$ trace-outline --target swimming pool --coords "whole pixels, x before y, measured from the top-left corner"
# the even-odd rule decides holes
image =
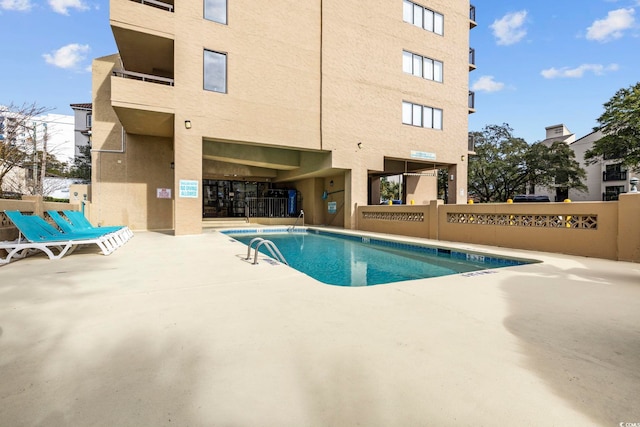
[[[258,237],[272,241],[280,251],[290,266],[306,274],[323,283],[341,286],[366,286],[464,273],[476,272],[489,269],[533,263],[539,261],[526,259],[499,257],[487,254],[467,252],[443,247],[437,247],[370,237],[338,233],[315,229],[296,229],[292,232],[282,229],[248,229],[244,230],[228,230],[223,233],[247,245],[253,238]],[[268,254],[265,248],[261,247],[261,252]]]

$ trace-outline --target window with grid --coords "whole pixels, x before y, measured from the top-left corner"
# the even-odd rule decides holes
[[[405,124],[414,126],[441,130],[443,125],[443,113],[442,109],[435,108],[405,101],[402,102],[402,123]]]
[[[431,10],[407,0],[403,0],[403,20],[407,22],[431,32],[441,35],[443,35],[444,29],[444,16],[437,12]]]
[[[429,80],[440,82],[443,80],[443,63],[439,61],[403,50],[403,72],[414,75]]]

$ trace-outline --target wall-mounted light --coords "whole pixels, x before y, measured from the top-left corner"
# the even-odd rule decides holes
[[[333,187],[334,183],[334,181],[332,180],[330,180],[329,185],[331,187]]]
[[[187,129],[191,129],[192,125],[190,120],[185,120],[184,125],[185,123],[185,128]]]
[[[357,147],[359,148],[357,149],[362,149],[363,145],[362,142],[358,142]]]
[[[173,162],[170,163],[170,168],[173,170],[175,167],[175,163]]]
[[[463,155],[462,154],[460,160],[463,161],[465,160],[465,156]]]

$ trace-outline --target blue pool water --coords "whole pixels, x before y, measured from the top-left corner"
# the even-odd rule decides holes
[[[380,239],[329,232],[322,230],[309,229],[305,231],[288,232],[283,230],[269,232],[254,230],[231,230],[224,233],[247,245],[253,238],[258,237],[272,241],[280,251],[290,266],[326,284],[345,286],[364,286],[442,276],[531,263],[538,261],[510,258],[501,258],[486,254],[471,253],[439,247],[432,247]],[[265,248],[261,246],[260,251],[269,254]]]

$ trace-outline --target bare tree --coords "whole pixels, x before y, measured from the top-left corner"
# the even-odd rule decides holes
[[[8,106],[0,106],[0,191],[2,191],[4,181],[11,172],[20,169],[26,169],[34,184],[31,191],[34,194],[42,194],[42,189],[36,168],[41,161],[38,157],[44,154],[46,150],[38,151],[38,136],[33,119],[49,110],[34,103],[18,106],[12,103]]]

